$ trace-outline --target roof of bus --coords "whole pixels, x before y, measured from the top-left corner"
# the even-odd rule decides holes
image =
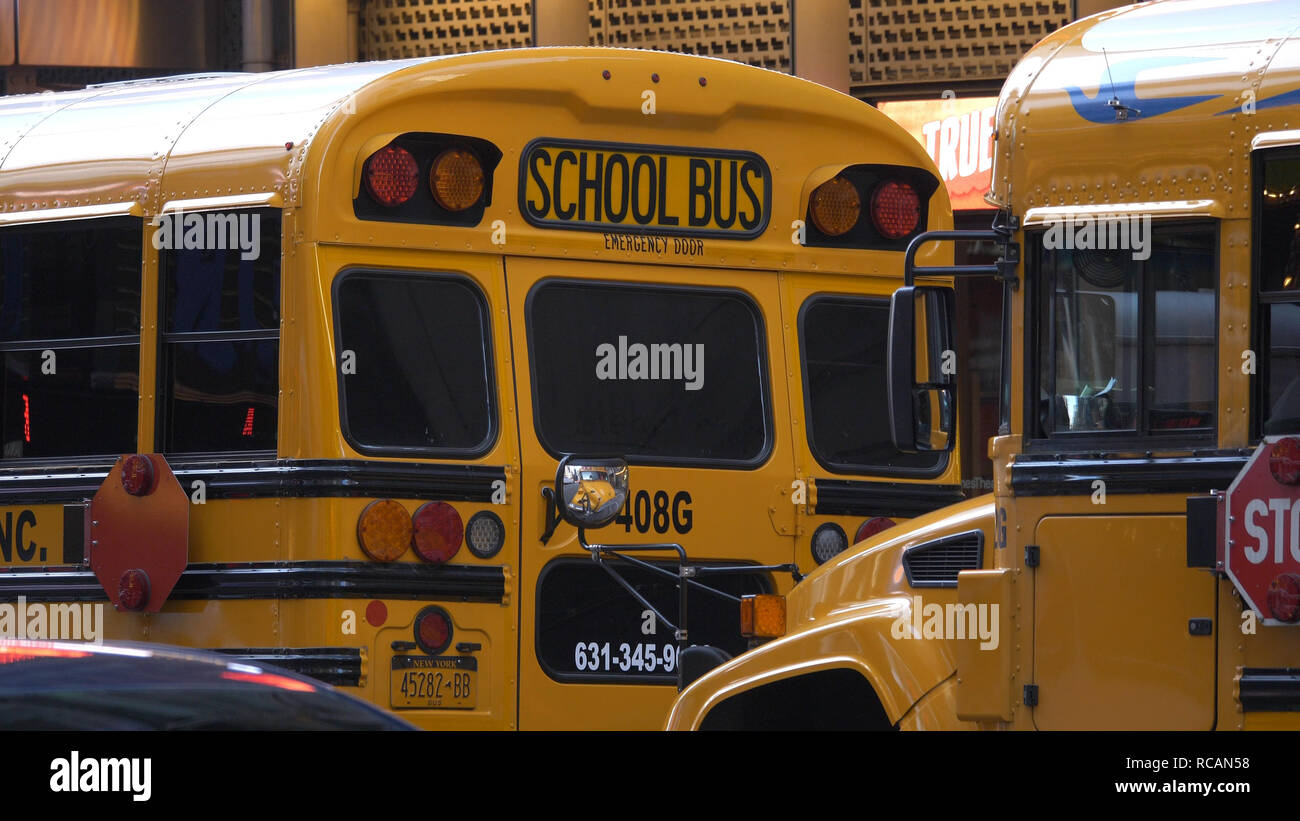
[[[165,178],[188,160],[219,166],[233,184],[209,189],[206,196],[272,192],[286,198],[306,141],[356,89],[424,61],[413,60],[302,69],[284,72],[195,75],[92,86],[83,90],[0,98],[0,192],[7,212],[136,203],[142,213],[156,213],[166,196]]]
[[[811,140],[799,167],[787,161],[782,172],[798,172],[838,161],[906,164],[938,174],[922,146],[871,106],[805,80],[724,60],[648,51],[574,47],[509,50],[389,62],[364,63],[255,74],[198,75],[102,85],[76,91],[0,98],[0,222],[32,219],[32,210],[58,209],[70,216],[101,209],[104,214],[134,203],[131,213],[155,214],[167,203],[228,200],[230,204],[302,204],[302,187],[318,184],[325,155],[337,149],[356,151],[365,130],[382,128],[386,109],[421,104],[427,118],[432,97],[442,104],[432,121],[397,130],[465,132],[490,130],[482,120],[468,124],[454,113],[487,103],[522,106],[540,101],[566,112],[567,120],[537,124],[558,133],[527,133],[506,114],[493,132],[520,138],[520,146],[535,136],[574,138],[606,125],[649,133],[641,110],[643,88],[656,88],[660,102],[653,142],[731,148],[737,124],[750,127],[759,120],[773,128],[774,169],[801,150],[801,140]],[[349,171],[360,164],[350,155],[341,161]],[[935,196],[948,204],[941,185]],[[518,147],[501,145],[507,156]]]
[[[1026,54],[1005,83],[997,108],[998,138],[991,198],[1022,216],[1095,210],[1122,203],[1135,208],[1160,203],[1165,212],[1225,217],[1249,213],[1249,153],[1262,143],[1289,139],[1282,133],[1295,128],[1300,98],[1300,4],[1278,0],[1166,0],[1112,10],[1081,20],[1048,36]]]

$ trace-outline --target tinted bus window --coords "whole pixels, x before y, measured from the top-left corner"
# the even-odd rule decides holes
[[[121,218],[24,226],[0,231],[0,350],[4,354],[3,459],[117,454],[136,451],[137,422],[142,225],[139,219]]]
[[[1295,226],[1300,219],[1300,158],[1273,153],[1262,162],[1261,182],[1256,195],[1256,219],[1260,240],[1254,245],[1257,252],[1257,289],[1259,309],[1256,350],[1261,351],[1257,369],[1256,411],[1257,434],[1271,435],[1300,432],[1300,250],[1297,246]]]
[[[889,300],[815,296],[804,302],[799,324],[805,384],[809,444],[815,457],[826,469],[838,472],[890,472],[932,475],[943,467],[943,454],[905,454],[896,450],[890,438],[886,378],[889,312]]]
[[[1043,395],[1040,412],[1045,435],[1127,431],[1131,435],[1173,435],[1208,436],[1215,423],[1217,395],[1216,225],[1187,226],[1153,224],[1145,256],[1133,251],[1040,249],[1040,377]]]
[[[709,463],[736,467],[758,464],[770,448],[764,331],[757,307],[739,292],[551,281],[535,287],[528,301],[528,326],[539,439],[553,453],[617,453],[639,462]]]
[[[494,392],[491,388],[491,350],[486,301],[470,282],[460,277],[351,271],[341,277],[335,295],[340,368],[340,390],[344,428],[349,441],[362,452],[405,451],[436,452],[447,455],[483,453],[491,444],[495,432]]]
[[[277,436],[280,272],[280,214],[274,209],[183,214],[154,229],[169,232],[166,240],[159,241],[163,333],[160,346],[159,443],[164,453],[193,453],[274,450]]]

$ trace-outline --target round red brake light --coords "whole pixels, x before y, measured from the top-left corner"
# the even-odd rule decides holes
[[[1285,623],[1293,623],[1300,620],[1300,575],[1292,573],[1280,574],[1273,580],[1267,593],[1267,605],[1274,618]]]
[[[1269,468],[1274,479],[1281,484],[1290,485],[1300,484],[1300,439],[1293,437],[1284,437],[1270,445],[1269,454]]]
[[[131,569],[124,572],[119,580],[118,601],[120,609],[131,611],[137,611],[142,609],[147,603],[149,595],[149,581],[147,573],[141,569]]]
[[[390,145],[369,156],[363,170],[363,177],[368,193],[381,205],[392,207],[404,204],[413,196],[419,185],[419,171],[417,162],[410,152],[398,146]]]
[[[909,184],[895,181],[889,181],[878,185],[872,196],[871,205],[871,214],[874,225],[883,236],[890,239],[901,239],[917,229],[920,218],[920,202],[916,190]]]
[[[124,488],[130,495],[137,496],[148,495],[154,489],[155,473],[153,464],[149,457],[141,454],[135,454],[125,458],[121,474],[121,481]]]
[[[864,521],[855,534],[854,543],[859,543],[872,536],[894,526],[895,522],[885,517],[875,517]]]
[[[459,514],[452,505],[445,502],[428,502],[421,506],[413,516],[412,544],[416,553],[425,560],[437,564],[444,563],[456,555],[460,548],[463,535],[463,523]]]
[[[427,607],[417,615],[414,627],[414,635],[417,646],[426,653],[433,655],[437,655],[445,650],[451,643],[453,629],[449,615],[439,607]]]

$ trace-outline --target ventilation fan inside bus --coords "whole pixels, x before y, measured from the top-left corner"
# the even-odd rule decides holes
[[[1096,287],[1109,289],[1122,286],[1128,273],[1120,252],[1107,250],[1083,249],[1074,251],[1073,258],[1075,269],[1087,282]]]

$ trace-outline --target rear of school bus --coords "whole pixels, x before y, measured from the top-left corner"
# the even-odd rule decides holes
[[[1294,130],[1300,47],[1289,35],[1300,21],[1293,3],[1147,3],[1092,17],[1046,37],[1016,67],[999,96],[993,190],[1015,279],[1005,282],[1004,431],[989,444],[995,472],[991,565],[984,572],[959,572],[950,591],[915,590],[890,575],[917,545],[969,529],[970,507],[954,507],[900,526],[810,577],[792,596],[789,634],[714,671],[680,695],[667,724],[673,728],[757,726],[792,713],[774,699],[802,675],[829,668],[853,672],[850,706],[879,703],[877,726],[916,729],[1295,729],[1300,707],[1300,549],[1297,542],[1296,283],[1300,134]]]
[[[63,568],[55,556],[16,555],[0,580],[6,594],[40,588],[43,602],[110,601],[106,635],[219,648],[253,660],[295,665],[431,728],[659,727],[678,675],[674,630],[600,569],[544,496],[562,455],[621,456],[631,463],[631,493],[615,524],[587,536],[608,543],[679,542],[694,562],[817,565],[865,534],[959,497],[956,458],[903,456],[888,444],[882,400],[865,413],[849,397],[875,397],[884,371],[884,318],[907,241],[922,229],[949,227],[948,200],[920,146],[866,105],[798,80],[718,60],[584,49],[511,52],[179,83],[167,95],[191,114],[155,179],[143,160],[138,188],[145,206],[116,215],[142,231],[113,264],[129,281],[130,255],[139,249],[144,283],[138,322],[139,390],[123,375],[121,404],[139,403],[139,425],[112,443],[79,442],[83,453],[155,454],[116,462],[67,453],[58,495],[47,484],[48,465],[23,451],[5,475],[19,522],[27,499],[41,522],[61,522]],[[185,246],[154,248],[154,213],[258,215],[260,261]],[[733,600],[691,594],[690,642],[744,650]],[[660,613],[675,614],[676,583],[632,567],[621,574]],[[731,594],[789,590],[790,575],[756,571],[719,582]],[[83,528],[92,566],[70,568]],[[16,338],[37,355],[50,340],[35,331]],[[30,181],[57,178],[34,162]],[[86,402],[81,426],[98,418]]]

